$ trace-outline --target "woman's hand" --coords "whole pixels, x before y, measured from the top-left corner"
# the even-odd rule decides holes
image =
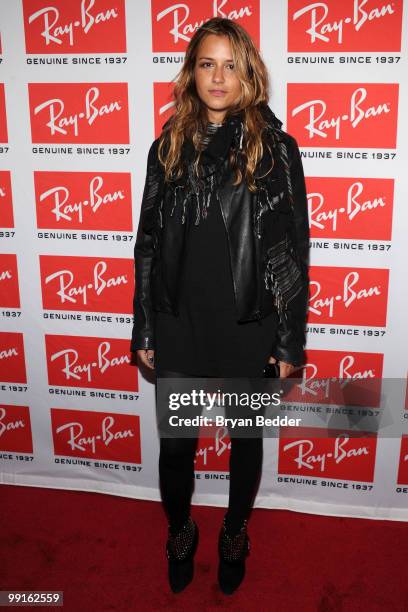
[[[288,363],[281,361],[279,361],[280,373],[280,378],[284,378],[290,375],[296,368],[293,364]],[[271,355],[267,363],[272,363],[272,364],[277,362],[276,358],[272,356]]]
[[[136,352],[138,356],[141,361],[146,367],[150,369],[154,369],[154,350],[150,349],[138,349]]]

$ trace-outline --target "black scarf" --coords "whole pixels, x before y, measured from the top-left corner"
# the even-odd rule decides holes
[[[208,144],[201,152],[199,164],[199,177],[192,166],[197,153],[191,139],[185,139],[181,151],[181,156],[183,172],[182,176],[170,182],[173,192],[173,205],[169,216],[173,216],[176,206],[182,206],[181,222],[185,224],[188,209],[195,201],[195,226],[200,222],[200,217],[205,219],[213,196],[218,196],[218,190],[225,178],[222,169],[232,146],[237,153],[237,162],[242,164],[242,157],[240,153],[243,147],[244,128],[243,123],[244,111],[228,117],[212,136]],[[264,154],[257,167],[255,178],[259,192],[255,217],[255,229],[259,235],[259,220],[266,206],[272,208],[280,200],[277,196],[271,192],[271,183],[266,175],[273,162],[269,152],[266,148]],[[262,105],[260,109],[264,118],[268,124],[269,141],[272,145],[272,155],[279,155],[277,147],[278,137],[282,123],[275,115],[268,105]]]

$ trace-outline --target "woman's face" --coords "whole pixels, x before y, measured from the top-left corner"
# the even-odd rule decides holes
[[[217,123],[222,122],[229,107],[235,103],[241,92],[240,81],[237,76],[228,37],[209,34],[202,40],[198,49],[194,73],[197,92],[199,97],[206,107],[209,120]]]

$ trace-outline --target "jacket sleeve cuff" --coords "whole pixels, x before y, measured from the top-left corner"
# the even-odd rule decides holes
[[[306,360],[305,357],[305,353],[303,349],[299,350],[300,349],[288,348],[277,345],[271,355],[276,358],[278,361],[282,361],[286,363],[289,363],[297,367],[304,365]]]
[[[138,350],[146,350],[151,349],[149,350],[154,350],[155,348],[154,342],[152,338],[148,336],[144,336],[146,337],[135,338],[137,339],[132,339],[130,345],[130,352],[134,352]]]
[[[300,315],[304,311],[303,299],[302,304],[298,304],[300,311],[296,314],[292,312],[288,311],[286,317],[282,318],[278,326],[275,346],[271,354],[277,359],[291,364],[297,367],[304,365],[306,361],[304,348],[306,344],[305,322],[304,317]]]
[[[131,347],[131,353],[139,349],[150,349],[154,350],[155,346],[155,326],[154,322],[155,318],[155,312],[151,308],[146,306],[142,308],[140,303],[136,298],[134,301],[134,315],[133,324],[130,347]]]

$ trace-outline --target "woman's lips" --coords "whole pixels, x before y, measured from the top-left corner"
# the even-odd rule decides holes
[[[227,92],[222,90],[209,90],[210,94],[216,96],[220,97],[226,95]]]

